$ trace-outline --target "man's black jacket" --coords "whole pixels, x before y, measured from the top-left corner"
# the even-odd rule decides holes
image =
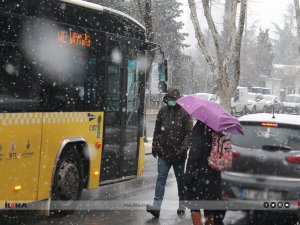
[[[181,160],[186,160],[187,152],[191,145],[191,133],[193,125],[193,122],[190,116],[185,112],[183,108],[178,105],[173,107],[167,106],[162,107],[158,113],[155,125],[152,147],[152,154],[157,155],[161,158],[170,163],[175,162]]]

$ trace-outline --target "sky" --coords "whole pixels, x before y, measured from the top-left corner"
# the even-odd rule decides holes
[[[287,13],[287,8],[289,4],[293,4],[293,0],[248,0],[248,9],[247,26],[251,26],[256,20],[256,26],[265,29],[270,28],[270,33],[272,36],[272,30],[274,30],[274,26],[272,25],[274,22],[281,26],[283,25],[283,14]],[[181,21],[185,24],[183,31],[184,32],[189,34],[189,37],[186,38],[186,43],[190,44],[192,47],[196,45],[196,41],[193,26],[190,20],[190,13],[188,4],[188,0],[178,0],[183,4],[182,7],[183,13],[181,17]],[[213,6],[213,15],[216,20],[216,24],[219,25],[222,23],[222,17],[224,4],[220,3],[215,3]],[[200,5],[201,1],[200,0],[196,0],[199,10],[199,15],[202,26],[206,26],[206,22],[202,12],[200,16],[201,9]],[[189,48],[185,50],[188,52],[191,50]],[[220,2],[224,2],[224,0],[217,0]]]

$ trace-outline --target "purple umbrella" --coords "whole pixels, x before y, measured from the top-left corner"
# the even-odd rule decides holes
[[[224,132],[236,134],[244,134],[241,126],[239,121],[233,116],[226,111],[218,104],[214,102],[203,99],[196,95],[188,95],[177,100],[177,102],[189,115],[202,122],[208,125],[209,127],[218,132]]]

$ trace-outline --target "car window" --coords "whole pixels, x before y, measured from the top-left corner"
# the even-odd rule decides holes
[[[289,102],[300,103],[300,97],[296,96],[287,96],[286,101]]]
[[[264,96],[264,99],[268,101],[273,101],[273,99],[275,97],[271,96]],[[275,101],[276,99],[277,98],[274,99]]]
[[[294,150],[300,150],[300,127],[266,127],[259,124],[256,125],[248,124],[243,126],[244,136],[238,135],[231,135],[232,144],[239,147],[255,149],[262,149],[262,146],[268,145],[281,146],[287,146]]]
[[[257,95],[256,98],[258,100],[262,100],[263,98],[263,96],[261,95]]]
[[[248,99],[251,100],[255,101],[256,99],[256,95],[248,94]]]

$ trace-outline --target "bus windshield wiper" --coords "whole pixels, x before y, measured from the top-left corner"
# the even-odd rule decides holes
[[[273,145],[263,145],[262,148],[263,150],[270,151],[275,151],[279,150],[284,151],[291,151],[291,147],[287,146]]]

